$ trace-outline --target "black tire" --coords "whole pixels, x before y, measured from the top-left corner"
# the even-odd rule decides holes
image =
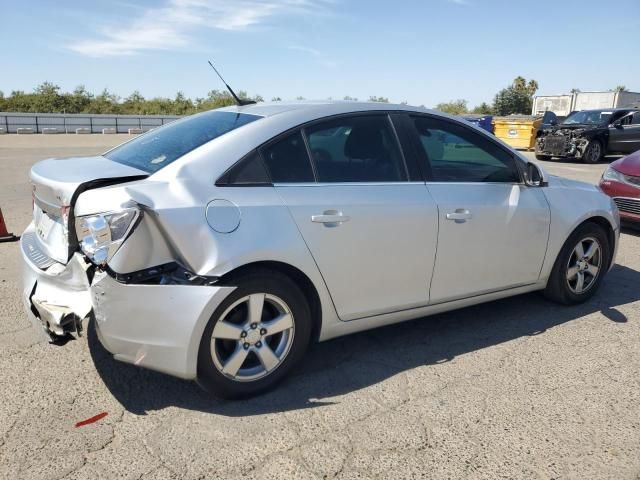
[[[235,399],[244,398],[260,394],[272,388],[284,378],[294,366],[300,362],[306,351],[311,337],[312,325],[311,313],[306,297],[299,287],[287,276],[276,271],[266,270],[255,270],[234,278],[230,283],[238,287],[221,303],[213,314],[204,331],[200,344],[198,356],[198,384],[216,397],[227,399]],[[263,293],[275,296],[286,303],[293,316],[293,342],[279,365],[264,377],[248,381],[237,381],[224,375],[215,365],[211,349],[211,340],[214,328],[223,313],[238,300],[255,293]]]
[[[585,150],[582,156],[582,162],[589,164],[595,164],[599,162],[604,156],[604,146],[600,140],[595,139],[590,141]]]
[[[534,157],[538,160],[544,161],[548,161],[552,159],[552,156],[540,154],[536,153]]]
[[[562,248],[556,260],[546,287],[543,293],[549,299],[559,303],[567,305],[583,303],[592,297],[598,289],[609,267],[611,255],[611,248],[606,231],[599,225],[593,222],[586,222],[579,226],[569,237]],[[590,238],[596,239],[601,249],[600,265],[598,273],[586,290],[581,293],[574,293],[567,278],[569,271],[569,263],[574,257],[574,250],[578,243]]]

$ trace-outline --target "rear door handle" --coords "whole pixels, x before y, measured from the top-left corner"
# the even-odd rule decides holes
[[[317,223],[323,223],[325,226],[330,227],[337,226],[341,224],[350,220],[350,217],[342,214],[342,212],[334,210],[328,210],[319,215],[313,215],[311,218],[312,222]]]
[[[446,214],[446,218],[449,220],[453,220],[457,223],[462,223],[468,220],[473,218],[472,214],[469,210],[465,209],[456,209],[455,212]]]

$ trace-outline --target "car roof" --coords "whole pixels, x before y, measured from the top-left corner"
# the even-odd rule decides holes
[[[584,112],[624,112],[637,110],[637,108],[633,107],[618,107],[616,108],[601,108],[593,109],[577,110],[576,113],[581,111]]]
[[[216,109],[219,111],[225,111],[257,115],[267,117],[287,112],[291,112],[297,110],[304,110],[310,112],[317,112],[319,116],[331,115],[333,113],[342,113],[346,111],[356,112],[359,111],[387,111],[394,110],[403,111],[428,112],[442,116],[442,112],[433,111],[422,107],[415,107],[407,105],[378,102],[338,101],[324,100],[326,101],[287,101],[265,102],[241,106],[232,106]]]

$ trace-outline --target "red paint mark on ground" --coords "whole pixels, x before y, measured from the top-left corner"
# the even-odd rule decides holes
[[[103,412],[101,413],[96,415],[85,420],[79,422],[75,424],[76,428],[80,427],[97,422],[98,421],[107,416],[108,414],[107,412]]]

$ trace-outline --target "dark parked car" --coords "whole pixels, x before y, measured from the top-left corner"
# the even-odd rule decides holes
[[[600,184],[600,188],[608,195],[613,198],[619,209],[621,219],[625,221],[636,222],[640,222],[640,150],[632,154],[620,159],[610,164],[603,174]]]
[[[579,111],[571,113],[562,123],[546,125],[539,131],[536,143],[536,158],[540,160],[547,160],[554,157],[579,159],[586,163],[596,163],[605,155],[613,153],[628,154],[640,149],[640,109],[624,108],[622,109],[604,109]]]

